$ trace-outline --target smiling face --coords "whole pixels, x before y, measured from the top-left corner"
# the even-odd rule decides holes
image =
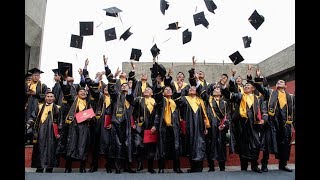
[[[244,90],[245,95],[246,94],[250,94],[254,92],[255,88],[252,84],[248,83],[246,85],[245,83]]]
[[[129,88],[129,85],[125,83],[121,85],[121,91],[124,92],[128,92]]]
[[[121,72],[119,76],[121,78],[127,78],[127,76],[125,72]]]
[[[189,90],[189,94],[187,94],[193,96],[196,95],[196,87],[195,86],[191,86]]]
[[[169,87],[165,87],[164,92],[165,93],[163,93],[165,97],[166,97],[172,96],[172,89]]]
[[[54,94],[50,92],[51,93],[47,93],[45,97],[45,100],[47,104],[49,104],[53,103],[55,99]]]
[[[242,85],[242,81],[243,81],[241,77],[239,75],[236,79],[236,84],[238,85]]]
[[[180,72],[181,73],[178,73],[176,77],[177,81],[179,81],[184,82],[184,78],[185,78],[184,74]]]
[[[87,96],[86,90],[82,89],[80,91],[79,89],[78,96],[80,99],[85,99]]]
[[[225,85],[227,83],[228,77],[225,75],[221,75],[220,82],[221,84]]]
[[[148,79],[148,78],[147,74],[143,73],[141,76],[141,81],[147,81]]]
[[[151,88],[149,87],[147,87],[143,93],[144,97],[151,97],[153,94],[153,92]]]

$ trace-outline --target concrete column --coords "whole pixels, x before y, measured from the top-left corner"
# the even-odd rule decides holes
[[[36,46],[34,46],[30,48],[30,54],[29,65],[29,69],[36,68],[34,67],[39,68],[40,51],[40,47]]]

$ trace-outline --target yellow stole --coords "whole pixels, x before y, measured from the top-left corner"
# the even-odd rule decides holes
[[[148,109],[150,114],[152,113],[153,109],[154,109],[155,99],[150,97],[151,98],[145,98],[145,104]]]
[[[172,126],[172,122],[171,115],[174,111],[176,109],[176,105],[174,101],[171,99],[169,99],[165,98],[166,102],[166,105],[164,113],[164,120],[167,126]]]
[[[143,93],[145,90],[147,86],[147,82],[145,81],[141,81],[142,85],[141,86],[141,92]]]
[[[121,86],[122,84],[127,82],[125,78],[120,78],[120,80]]]
[[[176,89],[177,91],[179,87],[178,86],[177,82],[174,82],[174,85]],[[183,84],[181,88],[182,89],[187,86],[187,83],[183,82]]]
[[[210,123],[208,118],[207,115],[203,100],[201,98],[197,97],[193,98],[189,96],[185,96],[194,113],[196,113],[199,108],[199,106],[201,106],[203,110],[204,121],[205,123],[206,128],[209,128],[210,127]]]
[[[109,107],[110,103],[111,105],[111,100],[109,95],[104,95],[105,99],[104,97],[105,108]]]
[[[49,114],[47,113],[51,112],[52,114],[52,110],[53,104],[49,104],[51,105],[44,105],[45,107],[42,114],[40,119],[42,124],[43,123],[46,121],[46,120]],[[39,104],[39,109],[40,111],[43,105],[42,103],[40,106]]]
[[[36,92],[36,89],[38,82],[35,83],[32,81],[29,88],[30,89],[35,92]]]
[[[248,118],[247,116],[246,105],[247,107],[247,104],[250,109],[251,107],[254,103],[254,94],[250,95],[244,94],[242,94],[242,98],[240,104],[240,113],[241,117]]]
[[[286,94],[285,92],[278,91],[278,99],[280,107],[281,110],[287,103]]]
[[[79,110],[79,111],[83,111],[85,109],[86,105],[86,100],[85,100],[78,98],[77,97],[78,101],[77,99],[77,104],[76,108],[80,109]]]
[[[244,93],[244,91],[242,86],[238,85],[238,88],[243,95]]]

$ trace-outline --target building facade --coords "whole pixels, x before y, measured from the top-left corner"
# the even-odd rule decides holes
[[[40,64],[42,37],[43,37],[43,33],[45,18],[45,14],[46,10],[47,0],[25,0],[25,74],[29,69],[34,68],[39,68]]]

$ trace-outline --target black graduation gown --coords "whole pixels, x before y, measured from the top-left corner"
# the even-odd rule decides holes
[[[153,127],[151,126],[159,127],[159,120],[156,111],[157,111],[156,106],[156,102],[153,109],[151,113],[145,104],[145,98],[143,97],[137,97],[134,102],[133,104],[134,108],[134,117],[135,121],[136,129],[134,140],[136,151],[141,151],[142,147],[143,148],[143,152],[135,152],[136,153],[141,155],[141,153],[147,158],[145,159],[154,159],[156,154],[156,151],[157,143],[143,143],[144,134],[144,130],[149,130]],[[143,125],[138,125],[141,124]]]
[[[109,93],[111,97],[112,107],[113,107],[112,112],[112,117],[111,140],[110,154],[110,158],[122,159],[126,159],[130,162],[132,162],[132,146],[131,125],[131,121],[132,109],[133,97],[131,93],[126,95],[116,90],[115,80],[112,80],[112,82],[109,81],[108,88]],[[125,100],[129,101],[130,106],[128,109],[125,105]],[[123,110],[120,114],[119,111],[120,107],[117,106],[123,105]]]
[[[54,95],[55,99],[55,103],[60,106],[62,106],[63,94],[62,90],[61,89],[60,81],[58,81],[58,83],[57,81],[52,89],[52,91]]]
[[[72,158],[76,160],[80,160],[82,161],[87,160],[90,142],[90,129],[89,124],[92,119],[89,119],[83,122],[79,123],[78,124],[76,119],[75,114],[78,113],[78,109],[76,107],[77,102],[77,98],[76,98],[70,109],[69,113],[68,113],[67,117],[71,117],[72,119],[71,123],[69,125],[67,137],[66,152],[66,156]],[[89,109],[90,105],[87,100],[87,104],[83,111]]]
[[[74,101],[77,96],[77,92],[76,90],[78,86],[81,86],[78,84],[72,84],[68,83],[65,85],[64,86],[63,81],[60,81],[60,85],[62,93],[63,93],[63,97],[61,109],[62,117],[63,121],[62,122],[62,132],[59,139],[57,151],[58,154],[64,155],[66,154],[67,136],[68,138],[69,125],[65,120],[70,121],[68,120],[72,121],[73,120],[73,116],[68,116],[68,114],[72,105],[73,105]]]
[[[45,94],[47,93],[47,86],[43,83],[40,81],[38,81],[36,88],[36,94],[34,95],[27,95],[27,93],[29,89],[29,87],[27,83],[25,85],[25,94],[27,98],[26,111],[26,113],[25,118],[26,116],[25,122],[31,117],[33,112],[35,112],[38,106],[38,103],[43,103],[45,98]]]
[[[209,100],[209,106],[205,106],[207,107],[207,112],[211,127],[209,132],[208,135],[209,140],[207,146],[209,157],[206,158],[209,160],[226,161],[226,139],[227,141],[226,135],[228,131],[229,127],[229,121],[230,117],[228,105],[226,101],[222,100],[219,101],[219,107],[213,97],[211,96]],[[224,123],[225,127],[225,128],[221,130],[217,128],[221,125],[221,121],[225,116],[226,118]],[[214,110],[216,114],[216,118],[214,115],[213,110]]]
[[[32,168],[51,168],[59,166],[59,157],[56,153],[57,146],[58,140],[54,133],[53,123],[59,127],[57,132],[61,133],[61,123],[62,119],[61,116],[60,107],[54,104],[53,105],[51,114],[50,111],[46,119],[42,124],[41,119],[44,109],[46,105],[39,105],[36,111],[37,117],[35,118],[34,129],[35,136],[34,139],[38,141],[33,144],[32,160],[31,165]]]
[[[278,92],[279,91],[275,90],[276,91],[270,90],[270,96],[268,96],[269,100],[268,104],[268,108],[269,120],[274,123],[274,125],[276,133],[276,141],[278,153],[275,154],[277,159],[279,159],[283,161],[288,161],[290,156],[291,145],[292,133],[292,122],[295,118],[294,117],[294,97],[287,92],[286,93],[287,103],[281,110],[280,105],[278,99]]]
[[[254,103],[250,109],[246,104],[246,110],[248,118],[240,117],[240,104],[242,97],[242,93],[233,93],[231,99],[233,101],[238,105],[234,113],[234,118],[233,120],[237,127],[239,128],[237,134],[234,134],[240,142],[237,145],[238,149],[238,153],[241,158],[246,158],[252,160],[258,160],[261,144],[259,132],[260,134],[263,125],[253,123],[257,120],[258,108],[260,108],[260,112],[264,121],[267,121],[268,116],[267,115],[267,110],[264,101],[254,96]]]
[[[186,121],[186,145],[185,143],[186,149],[186,155],[190,157],[190,159],[197,161],[203,161],[205,157],[206,144],[205,143],[205,136],[204,132],[206,128],[205,126],[204,119],[204,114],[206,113],[205,109],[203,109],[200,105],[196,112],[193,111],[190,105],[185,96],[183,96],[176,101],[180,108],[180,112],[183,116]]]
[[[109,151],[110,152],[111,145],[110,140],[111,142],[111,129],[106,129],[108,128],[104,127],[105,120],[105,116],[108,115],[111,117],[112,117],[112,102],[107,108],[104,100],[105,100],[105,96],[101,93],[98,104],[97,103],[96,113],[96,117],[98,116],[99,118],[97,119],[99,123],[100,131],[101,132],[100,135],[99,150],[99,154],[104,155],[106,155],[106,157],[110,157]]]
[[[133,96],[134,98],[138,97],[142,97],[143,96],[142,91],[142,81],[136,80],[135,75],[135,71],[130,71],[128,79],[128,81],[132,80],[133,84],[132,82]],[[152,87],[147,81],[146,83],[146,87],[148,87],[152,88]]]
[[[167,137],[166,132],[166,124],[164,120],[165,114],[165,109],[167,104],[165,96],[164,98],[161,92],[160,94],[162,88],[157,88],[157,90],[155,93],[155,98],[157,105],[156,107],[159,113],[159,127],[155,127],[160,130],[159,131],[159,136],[157,152],[157,156],[167,159],[172,159],[174,158],[178,159],[181,153],[180,129],[180,123],[179,108],[177,105],[175,110],[171,113],[171,122],[174,136],[172,137]],[[167,140],[167,138],[174,138],[173,145],[169,144],[166,144]],[[173,146],[175,148],[169,148]]]

